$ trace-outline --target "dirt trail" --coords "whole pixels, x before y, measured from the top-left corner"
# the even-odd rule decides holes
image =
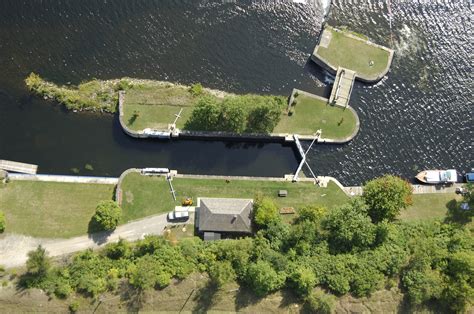
[[[162,214],[138,220],[119,226],[112,232],[102,232],[66,239],[44,239],[21,235],[9,234],[0,239],[0,265],[9,268],[23,265],[26,261],[28,252],[35,249],[40,244],[46,249],[49,255],[53,257],[71,253],[89,248],[97,248],[112,242],[116,242],[121,238],[131,241],[140,239],[149,234],[159,235],[163,233],[164,228],[169,224],[166,219],[166,214]]]

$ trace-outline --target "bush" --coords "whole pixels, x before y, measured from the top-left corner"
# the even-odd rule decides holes
[[[406,208],[412,204],[412,187],[408,182],[398,177],[390,175],[387,175],[370,181],[363,187],[363,197],[368,207],[368,213],[373,222],[377,223],[386,220],[392,221],[400,214],[400,210]]]
[[[78,301],[76,300],[75,300],[71,302],[69,306],[69,309],[71,313],[76,313],[79,309],[80,305]]]
[[[0,213],[0,233],[3,233],[6,227],[6,219],[4,214],[1,210]]]
[[[96,222],[100,229],[105,230],[114,230],[118,224],[122,216],[122,211],[116,202],[109,200],[103,201],[98,204],[96,208],[96,212],[93,217],[93,220]]]
[[[272,223],[279,221],[280,217],[278,209],[276,205],[271,198],[265,197],[257,196],[254,205],[254,220],[257,225],[261,227],[265,227]]]
[[[203,92],[203,85],[202,87],[201,83],[195,83],[190,86],[189,91],[193,96],[198,96],[202,94]]]
[[[211,279],[212,284],[218,287],[222,287],[225,284],[234,281],[236,278],[236,274],[234,270],[230,261],[218,261],[211,266],[209,270],[209,275]]]
[[[260,260],[255,263],[250,264],[248,268],[247,275],[247,282],[254,292],[259,296],[263,296],[269,293],[277,290],[281,288],[285,281],[285,277],[283,273],[277,273],[269,263],[265,261]]]
[[[311,292],[315,286],[317,282],[316,277],[313,271],[309,268],[297,267],[292,271],[288,277],[288,281],[289,285],[298,296],[303,297],[310,295]]]
[[[46,251],[40,244],[37,249],[28,253],[28,259],[26,263],[27,270],[28,274],[40,280],[46,277],[47,274],[50,269],[51,265],[50,259],[47,255]]]
[[[329,314],[333,313],[335,304],[335,297],[322,291],[318,290],[309,296],[306,300],[306,305],[311,313]]]

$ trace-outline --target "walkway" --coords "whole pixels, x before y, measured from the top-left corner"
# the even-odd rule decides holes
[[[348,106],[356,74],[355,72],[345,68],[339,67],[335,79],[334,86],[333,86],[329,100],[329,103],[332,104],[337,105],[344,108]]]
[[[454,194],[456,189],[456,188],[464,186],[460,183],[456,183],[450,186],[440,185],[412,185],[413,189],[413,194],[420,194],[441,193],[450,193]],[[343,187],[344,192],[349,196],[353,196],[362,195],[363,191],[362,186],[349,186],[347,187]]]
[[[146,235],[154,234],[155,235],[161,235],[168,223],[166,218],[167,214],[162,214],[138,220],[119,226],[112,232],[103,232],[67,239],[41,239],[22,235],[8,234],[0,239],[0,265],[9,268],[24,265],[27,259],[27,253],[32,250],[36,249],[40,244],[45,248],[51,257],[55,257],[91,248],[95,249],[103,246],[109,243],[116,242],[121,238],[130,241],[141,239]],[[193,216],[191,220],[185,223],[192,223]]]
[[[19,174],[9,173],[9,179],[17,181],[32,181],[55,182],[78,183],[84,183],[107,184],[117,184],[119,178],[109,177],[104,177],[82,176],[58,175],[52,175],[38,174],[34,175],[28,174]]]
[[[2,169],[8,171],[18,172],[32,174],[36,174],[38,166],[37,165],[18,162],[6,160],[0,160],[0,169]]]

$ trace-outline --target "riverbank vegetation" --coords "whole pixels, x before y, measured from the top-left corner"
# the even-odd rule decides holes
[[[60,86],[45,80],[35,73],[31,73],[25,80],[26,85],[30,90],[46,99],[52,99],[66,106],[69,110],[100,111],[112,113],[116,111],[118,98],[117,91],[127,87],[127,80],[94,80],[82,83],[76,86]]]
[[[316,53],[329,63],[335,67],[343,67],[354,71],[362,77],[376,78],[384,72],[389,62],[390,53],[386,50],[376,46],[369,44],[363,39],[359,39],[348,36],[349,32],[343,30],[337,31],[328,25],[323,31],[329,33],[331,38],[327,47],[319,46]]]
[[[6,217],[7,224],[6,232],[27,235],[44,238],[65,238],[87,234],[90,222],[99,201],[113,199],[114,185],[96,184],[87,184],[29,181],[11,181],[4,185],[0,185],[0,207]]]
[[[98,300],[105,292],[120,296],[137,310],[147,291],[174,285],[195,273],[207,274],[209,281],[195,296],[185,295],[173,310],[207,311],[212,307],[213,299],[221,288],[238,283],[242,290],[250,290],[254,295],[253,304],[282,288],[310,312],[332,312],[336,298],[349,294],[357,298],[369,296],[384,288],[399,289],[404,293],[408,308],[421,309],[425,306],[444,312],[461,312],[469,307],[474,291],[474,257],[472,232],[461,223],[434,221],[412,223],[393,220],[389,214],[381,221],[371,219],[370,194],[329,210],[309,202],[300,209],[298,217],[289,225],[275,215],[263,215],[255,237],[221,241],[204,242],[198,238],[186,238],[172,244],[163,237],[149,236],[133,244],[123,241],[108,245],[97,253],[89,250],[76,254],[64,265],[52,264],[41,248],[29,254],[26,273],[20,277],[19,285],[28,288],[37,287],[60,298],[67,298],[75,293]],[[408,204],[399,193],[384,196],[389,199],[385,204],[399,204],[398,211]],[[203,292],[207,301],[194,303],[195,308],[186,308],[188,298],[198,298]],[[261,208],[275,208],[267,204]],[[261,204],[274,201],[267,199]]]

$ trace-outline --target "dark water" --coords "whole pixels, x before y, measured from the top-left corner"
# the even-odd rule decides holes
[[[295,171],[298,161],[292,148],[278,143],[259,144],[234,142],[180,141],[167,142],[135,140],[122,133],[114,117],[66,112],[61,107],[29,95],[22,81],[32,70],[57,83],[75,83],[95,77],[103,79],[127,76],[175,81],[187,84],[198,81],[209,87],[237,92],[255,92],[287,95],[295,87],[321,94],[328,93],[332,77],[308,61],[321,27],[324,8],[313,0],[303,4],[286,1],[131,1],[1,0],[0,7],[0,158],[38,163],[43,173],[71,173],[71,168],[81,168],[81,174],[116,175],[128,167],[159,166],[174,168],[183,173],[278,176]],[[346,184],[356,184],[383,173],[388,172],[410,177],[419,169],[436,167],[466,169],[472,166],[472,112],[470,52],[472,48],[469,24],[470,4],[460,1],[444,1],[437,5],[420,2],[392,1],[393,44],[397,54],[388,77],[375,86],[356,84],[351,103],[361,115],[362,131],[352,143],[340,146],[316,146],[309,159],[317,174],[335,176]],[[348,1],[333,1],[329,21],[336,25],[347,25],[380,43],[390,45],[390,33],[386,3],[378,1]],[[83,170],[85,164],[92,164],[94,171]]]

